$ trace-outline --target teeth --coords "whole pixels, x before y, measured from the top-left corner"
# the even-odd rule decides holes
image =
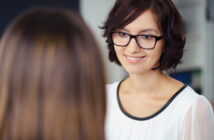
[[[141,58],[139,58],[127,57],[128,59],[133,60],[137,60]]]

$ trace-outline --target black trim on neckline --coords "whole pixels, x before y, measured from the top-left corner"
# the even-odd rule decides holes
[[[141,121],[145,120],[149,120],[149,119],[153,118],[159,114],[165,109],[167,108],[167,105],[168,107],[170,103],[174,100],[177,95],[187,87],[187,84],[183,84],[185,85],[179,89],[161,108],[153,114],[149,116],[145,117],[137,117],[130,114],[126,112],[123,108],[119,98],[119,90],[121,83],[125,80],[123,80],[118,84],[117,89],[117,99],[119,106],[119,107],[122,112],[123,113],[128,117],[135,120]]]

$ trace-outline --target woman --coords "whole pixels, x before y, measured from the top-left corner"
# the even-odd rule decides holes
[[[165,71],[171,68],[175,68],[181,61],[182,56],[185,43],[185,39],[183,25],[181,17],[171,0],[117,0],[114,6],[111,10],[107,19],[103,27],[104,31],[104,35],[107,39],[110,61],[115,62],[123,67],[128,72],[129,76],[122,81],[107,85],[107,107],[106,130],[106,136],[108,140],[196,140],[214,140],[214,117],[212,107],[206,98],[198,94],[190,87],[181,82],[174,79],[168,76]]]
[[[91,33],[82,18],[77,14],[73,12],[61,9],[54,9],[36,8],[28,11],[17,17],[7,28],[2,37],[0,44],[0,139],[3,140],[94,140],[104,140],[104,135],[105,98],[105,81],[101,56],[96,43]]]

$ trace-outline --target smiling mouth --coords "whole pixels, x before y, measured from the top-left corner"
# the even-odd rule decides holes
[[[125,55],[128,62],[128,63],[132,63],[133,64],[141,62],[145,56],[135,57],[137,56],[133,57],[135,56],[129,56]]]

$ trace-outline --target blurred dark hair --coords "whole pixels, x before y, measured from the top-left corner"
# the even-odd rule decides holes
[[[183,51],[185,43],[185,36],[182,18],[171,0],[117,0],[110,12],[105,23],[101,29],[104,29],[104,37],[106,37],[106,41],[108,45],[109,53],[109,57],[110,61],[115,62],[120,65],[121,65],[117,57],[115,52],[113,43],[112,41],[111,32],[124,27],[133,21],[141,14],[147,10],[151,10],[154,15],[156,19],[157,24],[163,36],[164,42],[163,53],[160,59],[160,65],[156,68],[162,70],[166,70],[172,68],[176,68],[177,64],[181,63],[181,59],[183,55]]]
[[[0,140],[72,140],[104,140],[104,135],[105,98],[105,80],[102,59],[98,47],[92,34],[83,20],[79,15],[71,11],[59,9],[34,8],[17,17],[7,28],[2,37],[0,44]]]

